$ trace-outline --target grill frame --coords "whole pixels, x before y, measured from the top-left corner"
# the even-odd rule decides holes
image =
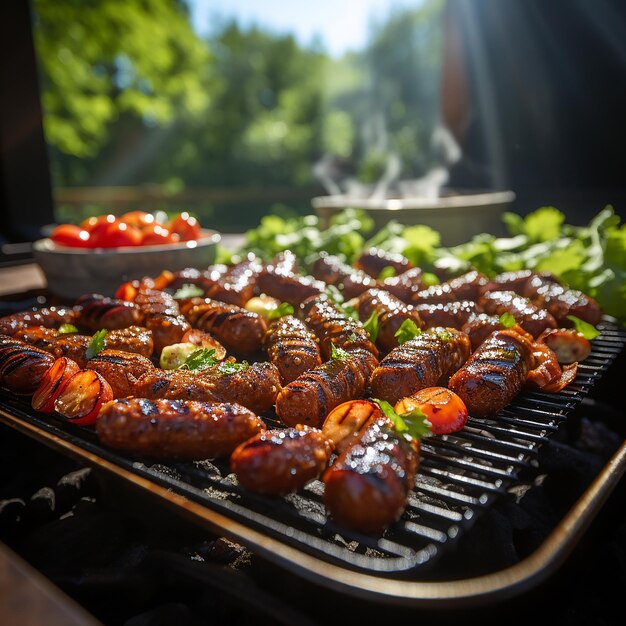
[[[312,483],[305,497],[296,495],[274,500],[244,492],[227,478],[215,479],[207,477],[217,467],[225,471],[224,464],[186,463],[149,465],[99,446],[96,434],[56,418],[35,414],[25,400],[0,394],[0,420],[42,442],[123,479],[124,483],[152,495],[175,511],[262,554],[270,560],[318,583],[366,598],[407,604],[472,603],[518,593],[541,580],[564,558],[626,469],[626,442],[538,551],[512,568],[479,578],[449,581],[427,582],[439,556],[449,551],[483,512],[511,487],[520,483],[520,475],[531,469],[540,446],[553,435],[626,346],[626,330],[605,319],[600,326],[603,334],[593,342],[592,354],[581,366],[575,383],[558,394],[525,391],[495,419],[470,419],[464,431],[423,442],[422,465],[404,517],[380,539],[345,531],[324,516],[319,499],[321,483]],[[469,449],[480,462],[480,474],[473,460],[463,456]],[[194,481],[193,486],[181,481],[175,472]],[[506,434],[507,440],[491,440]],[[201,489],[210,488],[211,498]],[[223,499],[226,492],[233,499]]]

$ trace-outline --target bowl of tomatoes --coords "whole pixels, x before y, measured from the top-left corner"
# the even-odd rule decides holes
[[[185,212],[167,216],[139,211],[133,211],[120,216],[106,214],[89,217],[80,224],[60,224],[53,228],[49,237],[36,241],[33,245],[34,258],[44,273],[49,291],[62,298],[73,299],[85,293],[98,293],[112,296],[119,285],[124,282],[145,277],[158,275],[162,270],[177,271],[190,267],[205,268],[215,261],[217,245],[221,238],[218,232],[202,228],[196,218]]]

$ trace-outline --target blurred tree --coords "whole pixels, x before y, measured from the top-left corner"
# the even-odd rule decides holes
[[[74,184],[88,180],[90,159],[97,156],[110,139],[113,126],[124,125],[124,117],[136,120],[147,126],[165,126],[182,117],[200,115],[209,105],[209,53],[207,47],[192,30],[185,4],[177,0],[128,0],[121,2],[114,0],[34,0],[34,34],[40,65],[46,137],[53,151],[55,182],[59,184]]]

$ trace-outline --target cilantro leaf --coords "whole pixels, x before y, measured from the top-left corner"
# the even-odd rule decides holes
[[[194,371],[201,371],[214,365],[219,361],[214,357],[215,349],[200,348],[191,353],[182,365],[177,369],[184,369]]]
[[[501,325],[508,329],[512,327],[517,323],[515,318],[510,312],[505,312],[500,316],[499,321]]]
[[[421,331],[412,319],[409,318],[404,320],[394,335],[398,340],[398,344],[401,345],[410,340],[420,335]]]
[[[88,347],[86,353],[86,358],[90,359],[94,357],[98,354],[105,348],[106,342],[107,329],[101,329],[94,334]]]
[[[379,330],[379,316],[377,312],[373,311],[372,313],[364,324],[364,328],[368,334],[371,341],[375,342],[378,336]]]
[[[375,399],[374,401],[379,405],[382,411],[394,424],[394,428],[398,434],[408,436],[417,441],[432,434],[431,425],[426,416],[418,407],[408,413],[398,414],[392,406],[387,401]]]
[[[60,334],[65,334],[78,333],[78,328],[72,324],[66,323],[60,326],[58,330]]]
[[[424,272],[421,277],[424,287],[428,287],[434,285],[440,284],[440,281],[436,274],[429,272]]]
[[[204,292],[201,288],[196,285],[190,284],[185,284],[173,294],[174,299],[186,299],[194,297],[199,297],[204,296]]]
[[[294,311],[294,307],[290,304],[286,302],[282,302],[279,306],[274,309],[270,310],[266,315],[268,320],[272,320],[280,318],[289,315],[293,315]]]
[[[231,362],[225,362],[219,365],[218,370],[221,374],[234,374],[245,371],[249,368],[250,364],[246,361],[242,361],[241,363]]]
[[[378,281],[383,281],[388,278],[396,276],[396,271],[394,267],[392,266],[387,266],[383,267],[378,277]]]
[[[337,346],[333,343],[331,343],[331,359],[336,360],[346,360],[350,356],[348,352],[341,347]]]
[[[594,339],[602,333],[592,325],[585,321],[577,317],[572,315],[566,316],[568,320],[572,321],[577,332],[581,333],[585,339],[590,340]]]

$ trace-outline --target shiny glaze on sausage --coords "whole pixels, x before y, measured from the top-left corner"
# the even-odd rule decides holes
[[[425,328],[440,327],[445,327],[461,329],[464,324],[478,314],[478,308],[475,302],[467,300],[444,303],[418,304],[413,305],[414,310],[419,314],[423,322]]]
[[[321,364],[320,352],[316,337],[302,321],[292,316],[285,316],[270,324],[264,340],[264,345],[271,362],[275,364],[278,369],[283,385],[291,382],[307,371],[316,367]]]
[[[47,352],[18,339],[5,335],[0,335],[0,386],[4,387],[17,394],[32,394],[37,388],[47,370],[51,367],[55,360],[53,356]]]
[[[471,416],[482,417],[493,415],[510,403],[523,388],[529,372],[534,366],[533,345],[527,338],[512,330],[499,330],[494,332],[482,343],[465,364],[451,378],[448,385],[465,403]]]
[[[423,279],[423,273],[422,269],[418,267],[414,267],[398,275],[390,277],[384,279],[381,287],[394,295],[406,303],[410,303],[419,291],[424,288]]]
[[[401,254],[397,254],[385,251],[379,248],[370,248],[361,254],[353,266],[363,271],[373,278],[378,279],[383,269],[389,267],[393,268],[396,276],[405,272],[413,267],[413,263]]]
[[[391,351],[380,363],[373,373],[370,381],[373,397],[385,400],[392,404],[424,388],[438,385],[446,382],[448,377],[464,364],[471,353],[470,339],[463,333],[453,328],[433,328],[424,332]]]
[[[125,328],[132,325],[142,325],[143,315],[139,306],[132,302],[107,297],[97,294],[86,294],[77,300],[78,315],[76,321],[78,327],[92,333],[102,329],[112,330]]]
[[[249,410],[234,403],[216,403],[160,399],[131,398],[112,401],[104,405],[97,418],[96,429],[100,440],[105,446],[148,457],[190,460],[224,457],[230,454],[239,444],[260,432],[265,426],[262,420]]]
[[[38,326],[42,326],[48,328],[58,328],[64,324],[76,324],[76,320],[78,316],[78,311],[72,308],[52,306],[15,313],[0,318],[0,333],[8,336],[12,336],[19,330],[27,327]]]
[[[146,373],[155,371],[155,367],[149,359],[141,355],[107,348],[86,362],[86,368],[96,371],[108,382],[112,389],[114,398],[123,398],[134,394],[135,385],[138,379]]]
[[[333,449],[332,445],[320,430],[304,426],[294,428],[276,429],[262,432],[238,446],[231,455],[230,466],[242,486],[254,492],[275,496],[284,495],[301,490],[311,481],[319,477],[328,464]]]
[[[287,267],[279,263],[278,265],[267,264],[257,278],[257,291],[275,298],[282,302],[287,302],[297,308],[305,299],[322,293],[326,286],[324,283],[310,276],[304,276],[288,270]]]
[[[322,252],[314,263],[311,270],[312,275],[317,279],[337,287],[341,290],[344,298],[349,299],[359,295],[371,288],[377,287],[377,281],[362,270],[357,269],[342,261],[336,256]]]

